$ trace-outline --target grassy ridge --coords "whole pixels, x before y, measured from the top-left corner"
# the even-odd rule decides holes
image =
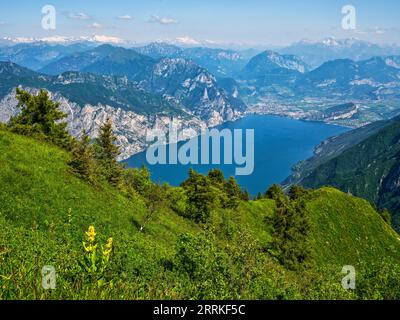
[[[307,270],[293,272],[282,267],[268,250],[271,239],[271,228],[266,218],[272,216],[275,208],[275,201],[266,199],[241,203],[237,209],[218,209],[213,211],[207,224],[197,224],[179,216],[166,206],[159,211],[146,226],[144,233],[137,230],[148,212],[143,198],[129,199],[116,189],[106,185],[91,186],[71,173],[66,163],[70,156],[67,152],[50,145],[0,130],[0,289],[0,299],[177,299],[188,298],[211,299],[248,299],[349,298],[372,297],[369,290],[352,294],[340,288],[341,269],[344,264],[354,264],[366,278],[369,272],[366,266],[384,260],[396,265],[400,263],[400,241],[397,234],[389,227],[366,201],[344,194],[334,189],[324,188],[307,194],[307,208],[312,222],[311,241],[314,259],[313,265]],[[104,273],[104,283],[93,280],[80,265],[84,252],[82,244],[89,225],[95,226],[99,243],[104,244],[108,237],[113,237],[114,247],[110,268]],[[58,277],[56,291],[46,291],[41,288],[41,268],[45,265],[55,266]],[[374,283],[370,284],[371,277],[364,281],[364,287],[380,292],[378,298],[393,297],[394,290],[387,292],[385,288],[376,288]]]

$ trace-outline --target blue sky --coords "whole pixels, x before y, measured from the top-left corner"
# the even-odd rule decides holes
[[[380,43],[400,43],[400,0],[346,0],[248,0],[244,1],[224,0],[98,0],[51,0],[47,1],[31,0],[16,0],[12,1],[0,1],[0,36],[19,37],[46,37],[58,35],[67,36],[87,36],[98,34],[116,37],[141,43],[157,40],[171,40],[179,38],[183,41],[206,41],[218,43],[238,43],[254,45],[282,45],[305,39],[316,40],[331,36],[338,38],[354,37]],[[57,30],[42,30],[41,25],[41,8],[47,3],[55,6],[57,13]],[[342,16],[341,9],[346,4],[352,4],[357,9],[357,30],[342,30],[341,25]]]

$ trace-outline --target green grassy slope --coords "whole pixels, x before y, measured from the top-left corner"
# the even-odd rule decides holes
[[[265,219],[273,214],[275,203],[271,200],[243,202],[236,210],[215,210],[206,225],[198,225],[177,215],[166,206],[154,217],[141,233],[138,229],[147,212],[143,199],[130,200],[116,190],[106,185],[93,187],[70,173],[67,165],[68,153],[50,145],[0,130],[0,299],[62,299],[106,298],[111,299],[179,299],[183,298],[280,299],[328,297],[341,298],[354,297],[339,288],[341,271],[343,264],[366,265],[384,259],[396,264],[400,263],[400,240],[367,202],[328,188],[311,192],[307,197],[307,206],[312,222],[311,240],[316,264],[307,272],[285,270],[268,252],[268,245],[271,240],[270,227]],[[114,251],[110,268],[107,272],[107,284],[96,283],[78,266],[83,254],[83,243],[88,225],[94,225],[100,243],[105,243],[108,237],[114,238]],[[41,288],[41,270],[44,265],[55,266],[57,274],[57,290],[47,292]],[[324,291],[316,293],[308,279],[309,271],[329,288],[329,294]],[[320,268],[333,270],[340,279],[334,285],[328,282]],[[193,273],[186,271],[188,262]]]
[[[400,177],[400,118],[395,118],[386,126],[377,133],[373,135],[356,145],[347,150],[340,155],[324,163],[311,172],[308,176],[301,181],[301,184],[310,188],[317,188],[327,184],[346,192],[349,192],[356,196],[362,197],[374,203],[381,208],[386,208],[393,212],[394,219],[394,225],[399,229],[399,221],[397,220],[400,213],[400,192],[398,186],[398,181]]]

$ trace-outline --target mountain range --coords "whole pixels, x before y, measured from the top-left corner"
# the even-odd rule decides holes
[[[214,126],[237,118],[248,112],[276,114],[307,120],[316,120],[354,127],[358,127],[377,120],[390,118],[400,113],[400,61],[399,56],[378,56],[359,61],[340,59],[324,62],[316,68],[302,60],[299,56],[271,51],[264,51],[252,57],[246,52],[222,49],[195,47],[182,47],[161,43],[154,43],[140,47],[128,48],[105,44],[98,46],[93,41],[64,45],[41,42],[23,43],[12,46],[0,46],[0,60],[7,61],[1,64],[0,81],[1,119],[5,120],[15,113],[16,100],[12,98],[14,88],[19,85],[32,89],[48,88],[67,110],[72,109],[76,115],[89,108],[100,108],[95,112],[105,117],[121,113],[131,119],[146,117],[141,128],[147,128],[163,118],[175,115],[191,119],[190,125],[195,128]],[[335,41],[331,39],[321,44],[328,48],[334,48],[341,58],[344,54],[341,48],[359,46],[365,48],[365,53],[358,58],[377,52],[377,47],[382,49],[381,53],[389,53],[390,49],[353,40]],[[133,126],[115,118],[117,128],[121,128],[120,140],[124,140],[124,135],[133,130]],[[88,123],[101,121],[99,116],[92,115],[93,119],[83,121],[93,135],[97,125]],[[124,144],[130,151],[123,154],[127,156],[144,147],[143,143],[128,147],[131,137]],[[72,127],[81,129],[84,125],[75,123]],[[145,135],[141,132],[139,141]],[[20,68],[18,64],[29,69]]]
[[[291,54],[299,57],[314,69],[327,61],[339,59],[348,59],[356,61],[367,60],[375,56],[381,56],[400,55],[400,47],[393,45],[380,45],[353,38],[345,39],[326,38],[322,40],[316,41],[304,40],[290,45],[277,51],[282,54]]]

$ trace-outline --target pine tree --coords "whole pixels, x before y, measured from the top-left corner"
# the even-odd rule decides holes
[[[231,176],[225,184],[225,191],[227,195],[227,203],[225,204],[225,208],[237,208],[241,199],[242,195],[242,192],[235,178]]]
[[[72,159],[67,163],[72,167],[73,171],[80,175],[85,179],[92,182],[94,180],[95,172],[95,157],[94,159],[95,154],[94,150],[90,142],[90,138],[84,130],[80,140],[75,140],[72,144]]]
[[[307,190],[300,186],[296,185],[292,185],[289,190],[288,194],[291,200],[296,200],[307,194]]]
[[[115,144],[117,138],[113,135],[112,122],[109,118],[107,120],[100,128],[99,136],[97,140],[98,146],[97,154],[97,158],[102,169],[102,173],[108,182],[114,185],[118,185],[121,179],[122,170],[122,166],[118,163],[117,158],[120,154],[119,148]]]
[[[278,202],[279,202],[283,201],[286,196],[280,185],[274,184],[266,191],[265,196],[266,198],[274,200]]]
[[[62,147],[69,147],[72,138],[66,129],[68,123],[64,122],[59,122],[68,116],[59,109],[59,104],[51,101],[47,92],[43,90],[40,90],[39,94],[35,96],[17,87],[16,92],[16,97],[18,101],[18,106],[22,111],[16,116],[11,118],[9,122],[9,126],[12,131],[22,134],[44,138]]]
[[[309,220],[304,202],[300,201],[292,202],[286,198],[280,198],[271,220],[273,228],[272,235],[272,247],[279,261],[285,266],[290,269],[295,270],[302,266],[309,260],[311,253],[308,240],[308,236],[310,228]]]
[[[222,191],[218,188],[213,185],[207,177],[202,175],[198,173],[192,169],[189,169],[189,178],[180,185],[185,190],[187,198],[188,204],[188,211],[186,216],[198,222],[206,222],[211,213],[211,211],[219,205],[221,197]]]

